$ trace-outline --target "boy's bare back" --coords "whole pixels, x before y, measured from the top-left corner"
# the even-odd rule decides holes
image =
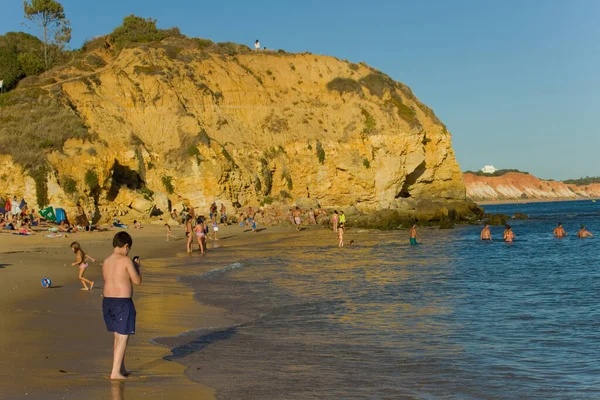
[[[104,288],[103,293],[104,297],[123,298],[131,298],[133,293],[133,283],[137,284],[141,284],[141,277],[132,260],[128,257],[117,253],[114,253],[104,260],[102,267],[104,282]]]

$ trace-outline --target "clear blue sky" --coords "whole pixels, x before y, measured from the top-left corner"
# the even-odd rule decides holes
[[[584,176],[600,176],[600,163],[596,161],[600,147],[599,121],[593,115],[600,115],[600,82],[598,68],[600,64],[600,1],[594,0],[417,0],[358,1],[354,0],[254,1],[125,0],[113,1],[62,0],[73,29],[72,48],[80,47],[84,40],[110,32],[127,14],[156,18],[162,28],[177,26],[188,36],[209,38],[215,41],[231,41],[251,45],[257,37],[265,47],[330,55],[356,62],[364,61],[410,86],[418,97],[432,108],[452,133],[455,151],[462,170],[481,168],[486,163],[501,168],[518,168],[543,178],[563,179]],[[22,0],[6,0],[0,32],[23,29]]]

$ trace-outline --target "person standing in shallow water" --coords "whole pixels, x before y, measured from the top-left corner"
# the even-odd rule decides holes
[[[480,240],[485,240],[490,241],[492,240],[491,233],[489,226],[489,224],[485,224],[485,226],[482,230],[480,236]]]
[[[567,234],[564,229],[562,223],[558,223],[558,225],[553,231],[553,235],[554,233],[555,237],[560,238],[567,236]]]
[[[139,257],[131,260],[128,256],[133,243],[131,236],[126,232],[120,231],[113,237],[113,253],[103,261],[102,268],[104,282],[102,307],[105,324],[108,331],[113,333],[114,338],[113,353],[113,363],[110,376],[110,380],[119,380],[126,379],[129,374],[125,367],[125,354],[128,342],[130,336],[135,334],[136,310],[132,300],[133,290],[133,284],[138,285],[142,283],[142,278],[140,272]]]
[[[516,236],[512,230],[511,226],[510,225],[506,225],[503,237],[505,241],[505,242],[512,243]]]
[[[411,245],[416,245],[418,244],[417,240],[420,239],[420,238],[417,232],[417,225],[415,224],[413,224],[409,231],[409,240]]]
[[[581,225],[581,229],[578,231],[577,236],[577,237],[581,238],[592,237],[595,236],[590,232],[586,230],[585,225]]]

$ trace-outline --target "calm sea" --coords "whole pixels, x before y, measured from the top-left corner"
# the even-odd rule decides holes
[[[406,231],[383,232],[347,231],[347,240],[354,239],[357,246],[338,249],[334,233],[314,228],[278,240],[263,232],[265,240],[258,245],[233,247],[210,255],[212,270],[204,275],[181,277],[194,287],[198,301],[244,315],[246,322],[214,332],[196,331],[177,338],[170,359],[188,366],[188,377],[216,388],[220,399],[600,399],[600,242],[597,238],[579,239],[574,236],[581,223],[600,236],[600,202],[583,201],[489,206],[485,211],[511,214],[524,211],[531,219],[510,222],[517,237],[514,243],[478,241],[481,227],[471,226],[448,230],[421,229],[422,245],[409,246]],[[555,239],[551,232],[560,221],[571,237]],[[501,239],[502,227],[491,227],[494,238]],[[232,258],[238,261],[220,264],[220,258]]]

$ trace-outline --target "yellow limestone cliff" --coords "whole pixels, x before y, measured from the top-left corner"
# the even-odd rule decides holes
[[[355,64],[326,56],[269,52],[242,52],[234,55],[206,52],[192,45],[164,42],[124,49],[115,55],[107,49],[98,49],[78,64],[55,72],[53,82],[42,86],[44,97],[54,98],[84,121],[91,135],[88,139],[68,139],[61,150],[47,154],[49,204],[71,208],[79,201],[92,201],[85,173],[96,172],[99,187],[95,202],[107,214],[123,215],[132,210],[146,212],[159,196],[164,204],[189,205],[205,210],[214,201],[231,206],[245,206],[310,197],[324,207],[355,207],[366,212],[384,209],[412,208],[421,199],[449,202],[465,202],[465,185],[451,146],[451,135],[430,109],[421,103],[406,86],[363,64]],[[36,184],[7,156],[3,156],[5,188],[2,194],[24,196],[34,199]],[[77,186],[76,194],[64,192],[64,177],[72,178]],[[90,63],[91,58],[102,62]]]

